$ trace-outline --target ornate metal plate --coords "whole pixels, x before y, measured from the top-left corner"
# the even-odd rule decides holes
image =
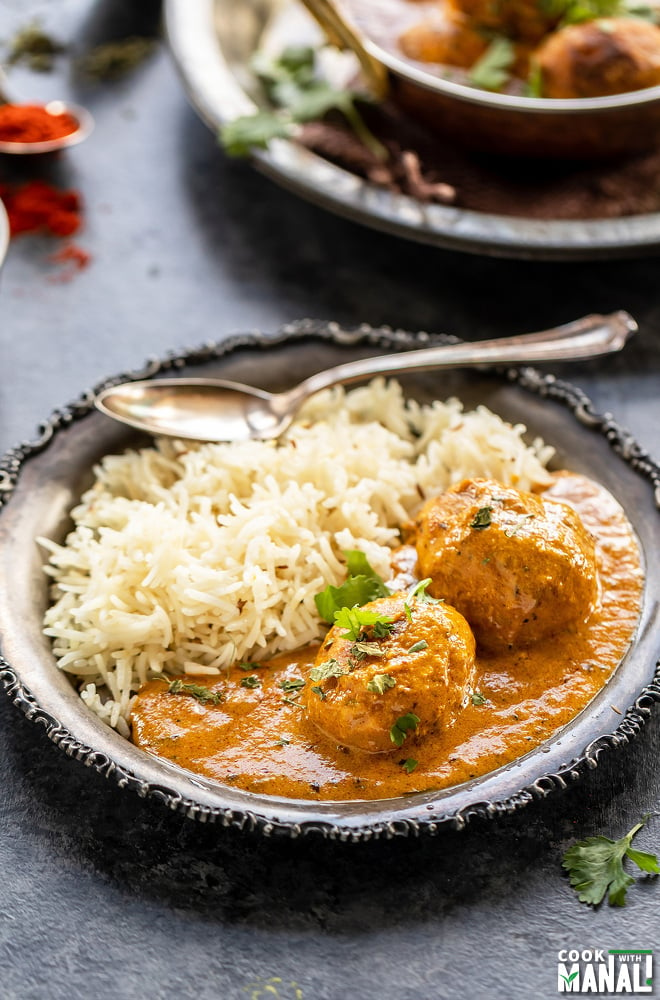
[[[454,207],[424,204],[406,196],[395,194],[368,182],[292,142],[277,139],[266,152],[255,152],[253,159],[255,166],[282,186],[331,211],[371,227],[423,243],[480,254],[529,259],[586,259],[635,256],[660,250],[660,213],[599,220],[577,221],[546,221],[477,212]],[[213,131],[229,120],[255,110],[255,102],[250,94],[253,80],[249,62],[274,13],[296,5],[294,0],[251,0],[238,4],[230,0],[165,0],[166,25],[170,46],[188,95],[197,112]]]
[[[422,401],[456,395],[470,407],[482,402],[512,422],[526,422],[530,435],[542,434],[557,450],[557,464],[586,474],[603,483],[622,503],[637,533],[645,559],[646,582],[641,621],[635,642],[612,678],[584,711],[543,745],[505,768],[453,789],[370,802],[311,802],[247,793],[207,780],[140,750],[101,723],[80,700],[66,675],[59,671],[41,628],[49,590],[35,539],[39,534],[61,539],[69,527],[68,512],[90,482],[92,465],[102,456],[145,440],[94,411],[91,390],[44,422],[39,437],[8,452],[0,464],[0,680],[16,705],[68,754],[142,796],[153,797],[191,817],[266,833],[309,834],[352,840],[434,832],[447,825],[461,829],[473,816],[490,817],[513,811],[578,779],[585,769],[595,767],[602,752],[625,745],[640,729],[654,702],[660,700],[658,605],[660,569],[656,556],[660,542],[660,468],[610,417],[597,415],[582,391],[529,368],[491,373],[461,372],[419,375],[402,380],[407,393]],[[415,347],[430,338],[364,327],[350,333],[336,326],[304,321],[284,328],[275,336],[243,335],[149,363],[145,369],[108,379],[92,391],[115,382],[182,372],[215,375],[279,390],[319,369],[366,354]]]

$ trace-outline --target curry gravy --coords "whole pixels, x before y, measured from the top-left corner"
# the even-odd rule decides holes
[[[244,790],[301,799],[374,799],[451,786],[495,770],[537,747],[582,710],[605,684],[632,641],[639,615],[643,581],[638,544],[618,503],[602,487],[579,475],[558,473],[545,495],[572,505],[595,538],[601,591],[599,605],[587,624],[570,633],[559,633],[528,648],[478,656],[476,690],[486,702],[468,703],[452,726],[421,739],[410,733],[401,747],[385,753],[370,753],[335,745],[308,720],[296,682],[305,680],[319,647],[284,653],[248,671],[236,666],[220,679],[184,676],[185,684],[196,681],[221,697],[217,705],[186,695],[168,693],[169,680],[150,680],[139,692],[132,715],[133,739],[137,746],[199,774]],[[260,686],[244,687],[240,682],[253,675]],[[412,759],[418,762],[410,774],[401,764]]]

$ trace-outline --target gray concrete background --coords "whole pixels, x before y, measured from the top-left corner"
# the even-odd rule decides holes
[[[555,997],[557,952],[561,947],[654,948],[660,953],[660,887],[651,878],[631,889],[627,908],[591,910],[579,904],[559,866],[563,850],[576,838],[603,832],[619,837],[644,813],[652,814],[638,846],[660,851],[659,713],[632,747],[610,757],[581,784],[504,820],[429,840],[358,845],[269,841],[196,824],[129,795],[62,754],[3,697],[0,706],[0,996],[9,1000],[122,1000],[186,998],[302,997],[306,1000],[432,1000],[467,997],[524,1000]],[[54,74],[11,73],[26,97],[71,96],[90,106],[98,124],[89,142],[48,164],[20,166],[82,191],[86,225],[75,241],[92,254],[91,265],[68,282],[58,282],[51,240],[26,236],[14,241],[0,281],[0,449],[27,438],[49,412],[107,374],[139,365],[146,356],[305,316],[451,332],[469,339],[542,328],[588,312],[627,308],[640,320],[641,332],[622,357],[571,369],[570,377],[593,397],[599,410],[610,410],[657,456],[660,409],[660,286],[657,260],[572,264],[516,263],[464,256],[403,243],[332,217],[284,192],[240,162],[228,162],[187,104],[167,53],[162,47],[137,72],[116,84],[84,85],[63,56]],[[78,51],[99,40],[156,30],[158,3],[69,0],[0,0],[0,37],[6,38],[33,16]]]

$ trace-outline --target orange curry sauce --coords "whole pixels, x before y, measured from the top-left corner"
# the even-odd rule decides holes
[[[572,505],[596,540],[601,596],[598,608],[579,631],[559,633],[528,648],[478,656],[475,690],[485,697],[471,700],[452,726],[421,739],[410,733],[401,748],[382,753],[370,753],[334,744],[308,720],[296,681],[306,681],[319,647],[281,654],[247,672],[237,665],[219,679],[185,676],[183,683],[197,682],[221,697],[216,705],[187,695],[168,693],[169,680],[152,680],[141,688],[132,713],[133,740],[137,746],[199,774],[245,790],[302,799],[377,799],[418,791],[448,787],[493,771],[538,746],[582,710],[605,684],[631,643],[639,616],[643,579],[638,546],[628,521],[616,501],[603,488],[581,476],[561,473],[556,476],[546,495]],[[258,677],[259,686],[245,687],[240,682],[250,676]],[[410,774],[402,764],[411,758],[418,762]]]

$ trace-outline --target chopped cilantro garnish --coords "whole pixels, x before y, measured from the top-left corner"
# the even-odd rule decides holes
[[[496,91],[500,90],[510,77],[510,72],[515,59],[515,49],[513,43],[507,38],[503,36],[496,36],[481,57],[474,63],[469,74],[469,83],[473,86],[485,90]]]
[[[312,686],[311,691],[318,696],[321,700],[325,700],[326,696],[322,689],[318,686]]]
[[[329,586],[315,597],[316,607],[321,618],[330,624],[334,623],[336,613],[343,608],[350,608],[363,605],[384,596],[388,596],[389,592],[382,579],[372,568],[363,553],[358,550],[348,550],[344,553],[347,561],[347,580],[339,587]]]
[[[323,681],[331,677],[338,677],[343,675],[346,671],[334,657],[317,666],[312,667],[309,674],[311,680],[317,682]]]
[[[481,706],[487,703],[487,699],[481,692],[474,690],[471,697],[472,704],[476,706]]]
[[[412,645],[408,650],[408,654],[422,651],[428,649],[428,642],[425,640],[420,640]]]
[[[409,713],[399,717],[390,729],[390,737],[393,743],[398,747],[402,745],[406,738],[409,731],[417,729],[420,721],[419,717],[413,713]]]
[[[427,589],[433,580],[429,577],[420,581],[411,587],[407,596],[409,601],[414,599],[422,603],[441,603],[441,601],[433,597],[427,593]],[[404,604],[404,611],[407,606],[410,612],[410,605]]]
[[[595,906],[601,903],[607,892],[610,905],[625,906],[626,891],[636,880],[623,869],[624,858],[628,857],[644,872],[660,874],[660,865],[656,855],[636,850],[631,847],[632,839],[646,822],[645,818],[619,840],[613,841],[603,836],[591,837],[572,846],[564,854],[562,865],[569,873],[570,883],[577,893],[580,901]]]
[[[418,761],[411,758],[400,761],[400,766],[409,774],[415,770],[418,765]]]
[[[389,689],[393,688],[396,684],[395,678],[388,674],[376,674],[366,685],[368,691],[382,695]]]
[[[291,741],[287,739],[281,738],[277,740],[276,740],[274,745],[280,747],[290,745]]]
[[[241,679],[240,686],[251,689],[253,689],[261,686],[261,682],[256,675],[251,675]]]
[[[306,682],[301,678],[292,678],[284,681],[279,685],[281,689],[287,692],[299,691],[304,687]]]
[[[477,511],[472,522],[470,524],[470,528],[477,530],[483,530],[489,527],[492,523],[491,514],[493,510],[493,506],[484,506]]]
[[[375,625],[385,626],[393,622],[393,618],[364,608],[353,607],[353,608],[344,607],[335,613],[335,625],[345,630],[342,638],[354,641],[363,641],[360,637],[363,629],[368,629]]]
[[[531,513],[519,515],[518,523],[514,526],[507,528],[504,533],[505,533],[506,537],[514,537],[530,519],[534,519],[535,515]]]
[[[358,659],[363,659],[367,656],[372,656],[381,657],[385,655],[384,651],[377,642],[362,641],[358,641],[351,646],[350,655]]]
[[[175,679],[169,683],[168,690],[168,694],[180,694],[187,695],[194,698],[203,703],[209,702],[213,704],[218,704],[222,699],[222,694],[218,692],[213,692],[207,687],[193,683],[185,683],[179,679]]]
[[[262,664],[246,661],[241,661],[238,665],[240,669],[247,672],[261,668]]]

